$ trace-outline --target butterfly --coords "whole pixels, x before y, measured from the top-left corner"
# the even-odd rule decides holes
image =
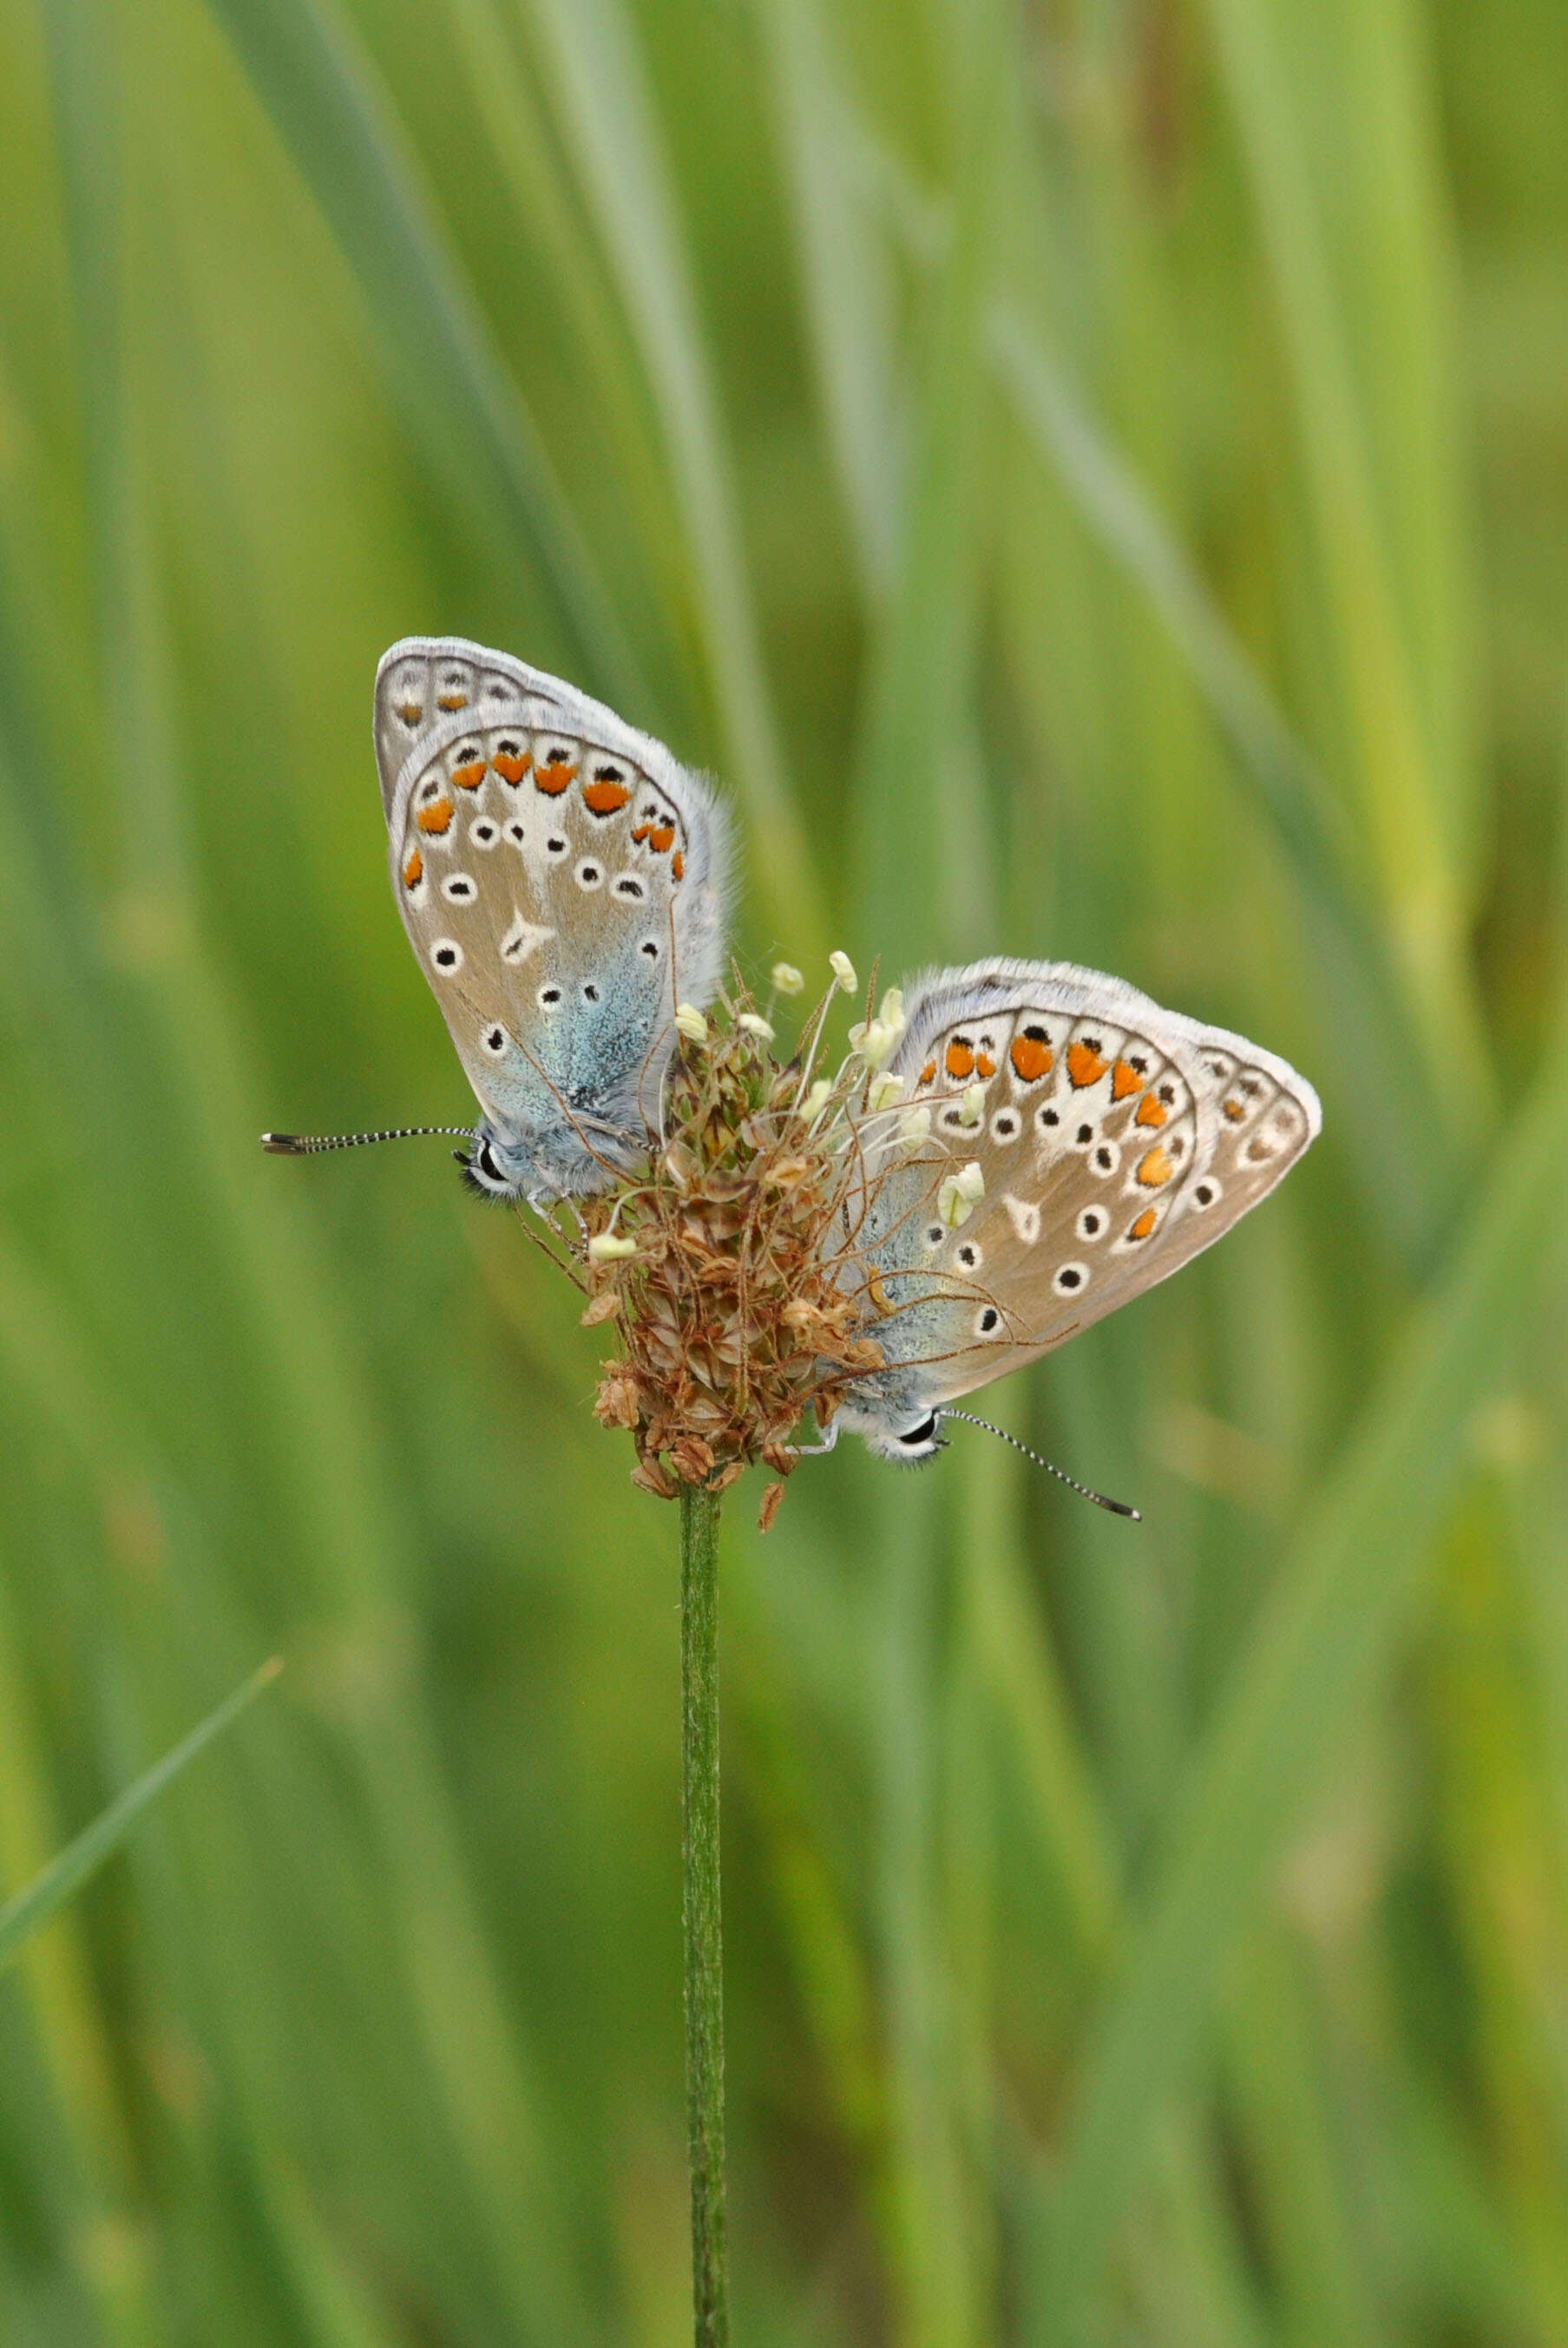
[[[920,974],[902,994],[897,1039],[855,1128],[857,1172],[846,1207],[856,1281],[874,1309],[879,1366],[860,1376],[827,1429],[828,1447],[846,1426],[884,1458],[930,1458],[958,1398],[1047,1353],[1181,1267],[1268,1195],[1320,1130],[1314,1087],[1272,1052],[1162,1007],[1119,979],[1074,965],[1001,959]],[[480,1192],[540,1207],[609,1189],[655,1148],[678,1008],[713,1001],[725,946],[729,829],[712,788],[662,746],[565,682],[463,639],[411,637],[392,646],[377,671],[374,723],[394,897],[480,1107],[464,1170]],[[340,1145],[265,1136],[280,1150]]]
[[[431,985],[481,1111],[466,1171],[485,1194],[545,1204],[604,1189],[646,1153],[680,1002],[708,1003],[720,973],[729,840],[724,811],[707,785],[662,747],[565,682],[463,639],[412,637],[394,644],[378,664],[373,724],[394,892],[413,951]]]
[[[929,1458],[956,1399],[1050,1351],[1178,1269],[1230,1229],[1281,1180],[1321,1128],[1315,1088],[1280,1058],[1237,1035],[1167,1010],[1121,980],[1074,965],[1001,959],[923,973],[905,990],[904,1029],[887,1066],[902,1107],[870,1121],[855,1211],[862,1261],[883,1319],[875,1334],[888,1365],[861,1381],[837,1419],[885,1458]]]

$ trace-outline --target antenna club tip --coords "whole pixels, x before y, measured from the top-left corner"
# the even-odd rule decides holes
[[[261,1145],[263,1150],[271,1154],[299,1154],[301,1149],[301,1138],[293,1134],[268,1131],[261,1135]]]

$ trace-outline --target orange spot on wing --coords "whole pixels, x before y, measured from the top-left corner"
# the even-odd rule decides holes
[[[988,1055],[982,1053],[977,1056],[976,1064],[976,1072],[979,1077],[989,1080],[995,1074],[995,1064]]]
[[[454,712],[468,706],[468,696],[463,694],[449,694],[438,696],[438,705],[445,711]]]
[[[1166,1121],[1169,1111],[1154,1094],[1150,1094],[1140,1104],[1135,1118],[1136,1124],[1141,1127],[1157,1128]]]
[[[416,726],[423,716],[422,705],[417,702],[409,701],[399,705],[397,713],[408,726]]]
[[[672,860],[671,869],[673,877],[677,882],[684,879],[685,865],[683,853],[677,850]]]
[[[1239,1122],[1245,1114],[1244,1104],[1238,1098],[1233,1097],[1223,1103],[1223,1113],[1226,1118],[1233,1122]]]
[[[443,836],[450,826],[454,811],[454,803],[449,798],[443,798],[419,808],[417,815],[417,822],[419,829],[428,835]]]
[[[1108,1064],[1086,1041],[1080,1040],[1069,1045],[1067,1053],[1067,1065],[1072,1085],[1078,1089],[1092,1085],[1106,1073]]]
[[[491,763],[496,770],[508,784],[516,787],[528,772],[531,759],[527,752],[519,756],[498,752],[492,758]]]
[[[594,780],[584,787],[583,796],[585,803],[596,816],[606,816],[616,812],[625,805],[631,797],[630,791],[619,782],[605,780]]]
[[[402,876],[406,886],[411,890],[418,884],[423,873],[423,857],[417,846],[410,853],[404,865]]]
[[[1156,1144],[1141,1159],[1137,1169],[1136,1179],[1142,1187],[1160,1187],[1169,1180],[1174,1171],[1174,1165],[1163,1144]]]
[[[535,767],[535,782],[538,789],[549,796],[558,796],[564,792],[576,773],[576,765],[566,761],[557,761]]]
[[[1119,1100],[1140,1089],[1144,1080],[1126,1060],[1119,1058],[1114,1064],[1112,1091],[1113,1099]]]
[[[1141,1241],[1149,1237],[1154,1229],[1157,1218],[1155,1210],[1150,1206],[1142,1211],[1130,1228],[1128,1237],[1135,1241]]]
[[[934,1080],[937,1071],[937,1065],[934,1058],[927,1063],[921,1072],[919,1082],[922,1086],[929,1085]]]
[[[655,853],[664,854],[673,847],[676,836],[673,826],[661,826],[652,829],[648,843]]]
[[[1026,1034],[1021,1034],[1013,1040],[1010,1052],[1012,1065],[1018,1077],[1026,1084],[1037,1082],[1054,1067],[1054,1054],[1045,1043]]]
[[[481,758],[457,767],[452,771],[451,780],[461,789],[471,791],[479,788],[486,769],[486,761]]]
[[[635,828],[632,835],[633,841],[638,845],[648,839],[654,828],[651,822],[644,822]]]
[[[954,1039],[946,1046],[945,1066],[948,1076],[956,1080],[966,1079],[973,1074],[975,1063],[974,1052],[968,1044],[960,1039]]]

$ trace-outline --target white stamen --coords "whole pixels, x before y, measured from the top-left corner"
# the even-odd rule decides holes
[[[852,994],[858,991],[858,980],[853,964],[842,951],[836,951],[830,955],[830,966],[837,984],[846,993]]]
[[[928,1107],[922,1105],[907,1108],[900,1119],[899,1131],[901,1140],[908,1146],[914,1147],[923,1144],[930,1135],[932,1121],[931,1112]]]
[[[779,994],[789,996],[799,995],[803,990],[805,982],[802,972],[785,962],[779,962],[773,965],[770,974],[771,983]]]
[[[904,1077],[890,1071],[884,1071],[874,1077],[869,1088],[868,1106],[872,1112],[882,1111],[893,1106],[901,1097],[904,1089]]]
[[[589,1239],[587,1249],[588,1257],[597,1262],[622,1260],[634,1256],[636,1251],[635,1241],[609,1231]]]
[[[971,1161],[954,1174],[945,1177],[938,1189],[937,1209],[940,1219],[949,1229],[955,1230],[967,1220],[985,1192],[984,1175],[977,1161]]]
[[[972,1128],[978,1126],[983,1119],[985,1097],[984,1086],[978,1084],[969,1086],[964,1095],[959,1115],[959,1122],[964,1127]]]
[[[706,1042],[708,1031],[707,1020],[702,1011],[689,1003],[681,1003],[676,1008],[675,1014],[675,1025],[683,1036],[695,1043]]]
[[[740,1029],[767,1042],[774,1041],[775,1031],[769,1020],[755,1013],[747,1012],[738,1014],[737,1025]]]

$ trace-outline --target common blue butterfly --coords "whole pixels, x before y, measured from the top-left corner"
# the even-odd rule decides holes
[[[409,637],[381,659],[375,690],[375,731],[394,892],[413,949],[432,987],[482,1111],[469,1169],[484,1192],[541,1203],[603,1190],[647,1148],[679,1001],[709,1001],[722,958],[728,836],[722,810],[705,784],[658,744],[564,682],[462,639]]]
[[[882,1082],[903,1104],[869,1121],[861,1187],[862,1247],[888,1311],[876,1334],[889,1366],[861,1380],[838,1417],[884,1457],[921,1458],[936,1449],[945,1405],[1047,1352],[1176,1270],[1223,1234],[1283,1178],[1320,1129],[1315,1091],[1283,1060],[1239,1036],[1165,1010],[1121,980],[1073,965],[998,960],[918,976],[900,1004],[904,1025]]]

